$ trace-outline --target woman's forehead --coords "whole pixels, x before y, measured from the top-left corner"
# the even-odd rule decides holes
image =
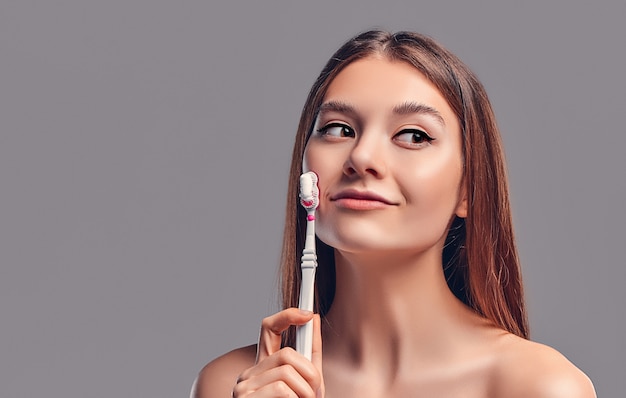
[[[451,127],[458,124],[457,118],[445,98],[432,82],[422,73],[405,61],[391,61],[382,57],[375,56],[360,59],[351,63],[341,70],[329,85],[319,110],[323,112],[328,109],[348,112],[359,112],[364,113],[385,111],[390,114],[394,114],[425,110],[430,110],[441,118],[444,123]]]

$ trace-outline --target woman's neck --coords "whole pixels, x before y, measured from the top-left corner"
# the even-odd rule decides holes
[[[417,364],[442,359],[452,354],[458,335],[468,330],[468,325],[478,326],[483,323],[482,319],[457,299],[448,288],[442,269],[440,251],[431,253],[423,253],[419,255],[399,255],[395,252],[393,258],[388,255],[360,255],[336,252],[335,258],[337,288],[332,306],[328,314],[324,332],[324,352],[347,366],[367,372],[369,367],[375,367],[378,373],[382,369],[388,369],[392,378],[402,368],[414,368]]]

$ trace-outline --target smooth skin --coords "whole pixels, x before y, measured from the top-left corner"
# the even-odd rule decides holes
[[[258,345],[235,350],[209,363],[198,376],[191,393],[192,398],[227,397],[422,397],[591,398],[596,396],[590,380],[560,353],[546,346],[517,337],[493,325],[458,300],[449,290],[442,270],[441,255],[448,227],[455,216],[466,217],[468,204],[462,186],[463,169],[460,125],[441,93],[420,73],[408,64],[370,56],[350,64],[331,82],[305,152],[304,171],[313,170],[319,175],[320,201],[317,218],[317,237],[335,248],[337,292],[322,326],[318,316],[295,309],[286,309],[263,320]],[[290,348],[280,349],[280,335],[288,326],[304,324],[314,318],[313,358],[310,362]]]

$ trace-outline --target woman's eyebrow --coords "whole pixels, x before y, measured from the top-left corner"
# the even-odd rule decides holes
[[[325,113],[334,111],[335,112],[347,114],[353,116],[357,114],[356,108],[348,103],[339,101],[329,101],[322,104],[319,109],[319,114],[323,114]]]
[[[432,107],[427,105],[408,101],[404,103],[393,108],[393,113],[400,115],[421,114],[428,115],[434,118],[440,124],[445,127],[445,122],[443,117],[439,111]]]

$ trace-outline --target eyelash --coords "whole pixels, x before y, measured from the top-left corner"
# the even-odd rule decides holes
[[[413,128],[415,129],[405,129],[396,134],[394,138],[396,141],[405,143],[411,146],[416,146],[421,145],[425,143],[430,143],[436,139],[431,137],[424,131],[419,129]],[[402,135],[408,134],[412,134],[411,141],[401,141],[396,138]],[[419,135],[418,142],[413,142],[413,139]]]
[[[356,135],[353,129],[347,125],[340,123],[331,123],[327,125],[326,125],[316,131],[319,133],[323,136],[330,136],[330,134],[328,134],[329,130],[333,128],[341,128],[343,133],[347,131],[350,135],[349,137],[353,137],[356,136]],[[347,137],[344,135],[340,136],[343,137]]]
[[[435,140],[435,138],[431,137],[425,131],[415,128],[410,129],[404,129],[394,135],[393,139],[398,142],[414,147],[421,146],[422,144],[429,143]],[[347,137],[351,138],[356,136],[355,132],[349,125],[334,122],[324,126],[316,131],[322,136],[338,137],[340,138]],[[329,134],[329,131],[333,128],[340,128],[342,135],[338,136]],[[408,134],[412,134],[410,141],[399,140],[397,137]],[[419,135],[418,142],[413,142],[413,138]],[[350,135],[345,135],[346,133]]]

